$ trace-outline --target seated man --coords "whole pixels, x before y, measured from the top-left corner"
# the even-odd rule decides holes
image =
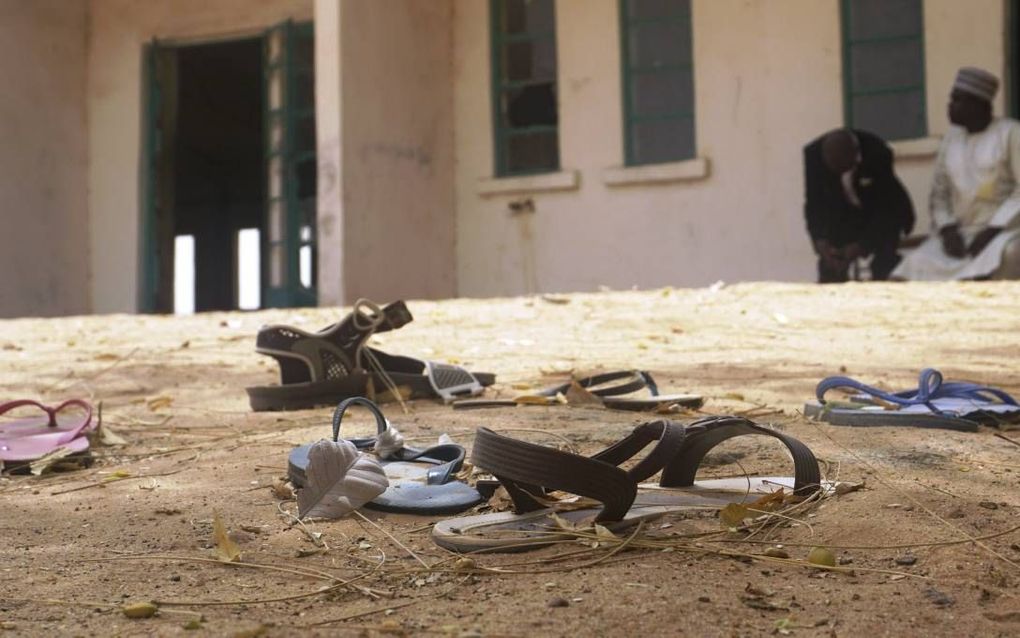
[[[870,267],[873,280],[886,280],[899,261],[897,250],[900,236],[911,231],[914,221],[914,210],[909,196],[894,173],[892,151],[878,136],[861,130],[837,129],[818,138],[804,148],[805,186],[806,190],[805,209],[808,230],[818,257],[818,283],[847,282],[849,265],[858,258],[873,255]]]
[[[1017,252],[1009,246],[1017,234],[1016,224],[1020,213],[1020,121],[993,117],[992,104],[999,82],[995,76],[984,70],[966,67],[959,70],[950,97],[948,116],[953,125],[943,138],[936,164],[931,196],[932,223],[937,232],[906,257],[893,274],[893,278],[913,280],[980,279],[995,275],[1011,276],[1000,269],[1004,253]]]

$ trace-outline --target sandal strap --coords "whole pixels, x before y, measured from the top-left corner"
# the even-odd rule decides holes
[[[77,406],[85,410],[85,417],[81,425],[67,432],[72,432],[76,435],[81,432],[92,429],[93,408],[90,403],[80,399],[71,399],[63,402],[54,407],[50,407],[37,401],[29,399],[19,399],[0,404],[0,415],[4,414],[15,408],[27,406],[34,406],[48,415],[48,427],[58,427],[56,415],[69,406]]]
[[[697,471],[705,455],[718,444],[733,437],[750,434],[767,435],[778,439],[786,446],[794,460],[794,493],[800,496],[808,496],[821,488],[821,476],[816,457],[806,445],[791,436],[741,417],[724,416],[699,420],[687,426],[687,435],[678,453],[663,471],[660,485],[664,487],[687,487],[693,485]]]
[[[566,393],[574,382],[599,397],[616,396],[627,394],[647,388],[652,396],[658,396],[658,387],[650,373],[646,371],[634,370],[623,370],[598,374],[578,379],[553,387],[545,389],[538,393],[539,396],[555,396],[561,393]],[[622,383],[606,387],[599,387],[614,381],[622,381]]]
[[[260,329],[256,341],[256,351],[276,358],[281,365],[281,381],[285,384],[307,381],[318,381],[345,377],[365,367],[360,356],[365,343],[371,335],[400,328],[414,319],[403,301],[397,301],[381,308],[369,301],[363,299],[356,302],[351,312],[341,321],[313,334],[287,325],[270,325]]]
[[[548,491],[560,490],[597,500],[604,505],[596,520],[601,521],[621,520],[632,504],[637,492],[637,483],[660,470],[674,455],[683,442],[685,431],[682,426],[666,421],[658,421],[637,426],[629,436],[592,457],[586,457],[499,435],[487,428],[479,428],[470,458],[475,466],[493,474],[507,490],[518,514],[547,507],[537,499]],[[628,472],[617,466],[657,439],[658,443],[649,455]]]
[[[840,376],[829,377],[821,381],[816,388],[816,395],[819,401],[824,404],[824,396],[828,391],[838,388],[848,388],[899,406],[925,405],[935,414],[944,414],[933,402],[941,398],[954,398],[990,402],[998,401],[1007,405],[1018,405],[1017,401],[1009,394],[997,388],[964,382],[944,382],[943,374],[932,368],[925,368],[919,375],[918,388],[899,392],[886,392],[848,377]]]
[[[404,446],[388,458],[398,461],[432,460],[444,462],[427,470],[426,481],[428,485],[438,485],[447,483],[462,468],[466,453],[463,447],[455,444],[442,444],[425,449],[420,449]],[[335,409],[332,420],[333,442],[339,442],[342,421],[350,407],[359,406],[366,408],[375,417],[377,433],[376,437],[365,437],[346,440],[360,450],[372,449],[375,445],[378,437],[390,428],[390,424],[377,404],[364,397],[350,397],[340,402]]]
[[[507,490],[511,497],[516,513],[523,513],[542,509],[546,506],[537,500],[546,490],[560,490],[597,500],[604,505],[596,520],[621,520],[629,509],[636,495],[637,487],[624,470],[605,462],[502,436],[482,426],[477,432],[471,456],[473,465],[493,474]]]
[[[640,461],[627,473],[635,483],[643,482],[661,470],[671,461],[681,448],[688,432],[682,424],[665,420],[660,420],[637,425],[627,437],[591,457],[598,460],[617,466],[634,456],[652,442],[658,441],[657,445]]]

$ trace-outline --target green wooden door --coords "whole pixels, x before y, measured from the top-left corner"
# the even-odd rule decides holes
[[[143,141],[143,160],[140,178],[139,263],[138,308],[141,312],[173,312],[173,261],[174,131],[176,120],[177,57],[175,48],[163,46],[155,38],[144,49],[145,75],[145,135]]]
[[[317,173],[314,96],[314,39],[312,23],[297,24],[287,21],[267,31],[264,40],[266,159],[267,197],[263,268],[263,305],[267,307],[313,306],[317,304],[316,241],[316,177]]]

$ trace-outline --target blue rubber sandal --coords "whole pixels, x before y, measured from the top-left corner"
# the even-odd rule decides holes
[[[462,512],[482,501],[483,497],[476,489],[456,479],[455,475],[461,468],[466,455],[463,447],[452,444],[439,445],[423,450],[399,445],[393,449],[381,449],[380,462],[390,483],[388,489],[364,507],[387,512],[432,515],[442,515]],[[359,406],[367,408],[375,417],[378,434],[374,437],[347,439],[360,450],[378,449],[380,440],[392,437],[390,425],[378,406],[367,398],[353,397],[340,402],[334,413],[332,424],[334,442],[339,440],[342,419],[350,407]],[[305,485],[311,443],[293,449],[289,455],[288,474],[292,483],[299,488]]]
[[[835,376],[823,379],[816,388],[817,402],[806,402],[804,410],[806,416],[827,422],[833,425],[860,426],[905,426],[938,428],[971,432],[976,431],[979,425],[995,426],[1020,420],[1020,406],[1012,396],[1000,389],[967,382],[945,382],[942,373],[928,367],[920,373],[917,388],[896,392],[887,392],[847,377]],[[824,398],[828,392],[838,388],[854,390],[859,393],[851,396],[849,404],[828,402]]]

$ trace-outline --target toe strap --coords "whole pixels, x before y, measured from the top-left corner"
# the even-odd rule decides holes
[[[560,490],[595,499],[605,505],[597,520],[621,520],[629,509],[636,495],[636,483],[625,471],[604,461],[577,455],[499,435],[487,428],[481,427],[477,432],[471,456],[472,463],[477,467],[493,474],[507,490],[518,513],[533,511],[546,507],[537,499],[547,490]]]
[[[661,482],[662,487],[684,487],[693,485],[698,469],[706,454],[721,442],[738,436],[751,434],[771,436],[782,441],[794,459],[794,493],[804,497],[820,490],[821,480],[817,459],[807,446],[791,436],[740,417],[715,417],[694,422],[687,426],[687,434],[679,451],[663,471]]]

